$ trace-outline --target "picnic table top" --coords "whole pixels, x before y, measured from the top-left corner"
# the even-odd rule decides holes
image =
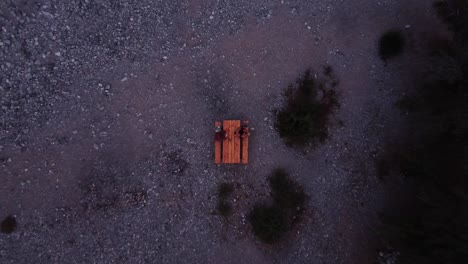
[[[249,134],[248,129],[248,122],[246,121],[241,122],[241,120],[225,120],[222,122],[215,122],[215,163],[236,164],[242,163],[243,164],[248,164],[248,138]]]

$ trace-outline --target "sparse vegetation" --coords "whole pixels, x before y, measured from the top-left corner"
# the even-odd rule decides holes
[[[232,211],[232,207],[228,202],[224,201],[218,201],[217,206],[217,210],[220,215],[224,217],[227,217],[231,215]]]
[[[230,183],[222,183],[218,186],[218,190],[217,195],[218,195],[217,210],[218,212],[221,216],[226,217],[230,216],[232,212],[232,207],[230,203],[228,201],[229,196],[233,193],[234,189],[233,185]]]
[[[324,68],[324,75],[327,77],[323,79],[315,79],[311,71],[307,70],[301,78],[297,81],[296,85],[290,85],[286,91],[287,105],[283,109],[275,110],[276,118],[275,126],[280,136],[288,146],[302,147],[317,141],[324,141],[328,136],[329,116],[338,105],[336,91],[332,89],[337,86],[338,82],[334,76],[332,68],[329,66]]]
[[[281,168],[277,168],[269,178],[269,182],[271,189],[271,195],[276,205],[282,208],[289,210],[293,213],[292,218],[296,219],[295,218],[300,216],[300,212],[303,210],[306,197],[304,193],[303,188],[299,186],[289,178],[289,176],[285,170]]]
[[[1,225],[0,229],[2,233],[9,234],[13,233],[16,230],[17,226],[17,222],[15,218],[15,217],[11,216],[7,216],[1,223]]]
[[[382,60],[386,61],[399,55],[403,52],[405,45],[406,44],[405,39],[401,31],[399,30],[392,30],[385,32],[381,37],[379,41],[379,54]]]
[[[265,243],[271,244],[277,242],[284,234],[288,230],[287,223],[284,211],[278,207],[266,205],[256,205],[253,209],[249,215],[249,220],[251,224],[255,234],[259,239]]]
[[[218,186],[218,197],[221,199],[225,199],[229,197],[227,196],[230,196],[234,190],[234,188],[232,184],[228,183],[223,183]]]
[[[285,170],[280,168],[281,169],[276,169],[268,179],[271,190],[272,203],[270,204],[262,203],[256,204],[248,216],[248,219],[252,226],[254,234],[263,242],[268,244],[272,244],[279,241],[287,232],[293,228],[296,223],[300,220],[304,211],[304,207],[307,196],[303,190],[303,188],[289,178],[289,176]]]

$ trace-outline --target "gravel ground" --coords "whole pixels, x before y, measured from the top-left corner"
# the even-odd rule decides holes
[[[376,211],[381,207],[383,187],[375,175],[375,159],[382,147],[382,138],[398,134],[399,113],[394,104],[405,81],[402,65],[405,59],[397,59],[386,67],[378,57],[376,43],[382,33],[389,28],[402,28],[410,40],[430,26],[438,27],[428,1],[359,0],[355,1],[237,1],[215,0],[179,1],[123,0],[15,1],[8,0],[0,2],[0,180],[0,220],[12,214],[17,220],[17,230],[10,234],[0,234],[0,263],[370,263],[375,260],[379,241],[375,239]],[[329,127],[330,139],[317,147],[303,152],[286,147],[273,127],[273,110],[283,105],[283,91],[309,67],[318,73],[325,64],[332,66],[341,83],[337,88],[340,106]],[[253,236],[245,216],[255,203],[268,198],[267,175],[278,166],[285,167],[309,195],[308,206],[303,221],[278,244],[265,246]],[[213,121],[231,118],[250,120],[253,128],[251,140],[251,163],[246,166],[215,166],[213,162]],[[233,182],[236,186],[232,197],[233,215],[226,219],[216,214],[216,188],[220,182]],[[412,41],[409,48],[417,51],[419,43]]]

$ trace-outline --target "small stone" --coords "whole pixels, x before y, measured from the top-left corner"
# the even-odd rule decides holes
[[[264,119],[264,121],[268,121],[268,117],[264,117],[263,121]]]

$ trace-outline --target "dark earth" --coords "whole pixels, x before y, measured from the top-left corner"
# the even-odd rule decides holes
[[[415,264],[468,263],[468,186],[467,175],[468,95],[468,4],[461,0],[432,1],[412,0],[303,1],[299,0],[244,1],[210,0],[176,1],[146,0],[3,0],[0,5],[0,263],[248,263]],[[226,119],[250,120],[251,131],[249,165],[215,165],[213,159],[214,122]]]

